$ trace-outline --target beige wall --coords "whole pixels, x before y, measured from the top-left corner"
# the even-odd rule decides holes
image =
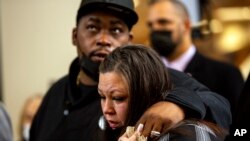
[[[21,109],[26,98],[31,95],[38,92],[45,93],[52,81],[56,80],[63,75],[67,73],[70,62],[76,55],[75,47],[71,43],[71,31],[75,23],[76,12],[80,2],[80,0],[0,0],[0,15],[2,43],[2,53],[1,55],[2,59],[3,87],[4,101],[11,117],[15,134],[15,140],[17,140],[17,127]]]

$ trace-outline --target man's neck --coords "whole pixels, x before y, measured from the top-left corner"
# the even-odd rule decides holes
[[[171,62],[177,59],[189,49],[190,45],[186,45],[188,46],[178,46],[175,51],[175,52],[170,55],[166,57],[169,62]]]
[[[81,83],[85,85],[94,86],[98,84],[98,82],[97,82],[92,79],[87,75],[86,74],[85,72],[81,70],[78,75],[77,78],[77,83],[76,81],[77,84]]]
[[[173,61],[169,61],[167,58],[163,57],[162,56],[162,60],[165,65],[166,66],[180,71],[184,71],[187,66],[192,59],[195,54],[196,50],[194,45],[191,45],[186,52],[185,52],[180,56],[174,60]]]
[[[182,43],[177,46],[175,51],[170,55],[167,57],[165,58],[167,58],[169,62],[173,61],[177,59],[183,54],[191,47],[192,43],[190,39],[191,38],[185,37],[187,38],[184,38]]]

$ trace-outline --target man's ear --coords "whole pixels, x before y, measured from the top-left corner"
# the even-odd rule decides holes
[[[132,32],[130,32],[129,35],[129,44],[131,44],[133,40],[134,36]]]
[[[190,19],[185,19],[184,23],[185,29],[185,31],[191,32],[192,28],[192,23]]]
[[[75,27],[74,29],[73,27],[72,34],[72,44],[76,46],[77,46],[77,27]]]

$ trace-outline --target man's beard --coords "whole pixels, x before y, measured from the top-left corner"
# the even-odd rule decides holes
[[[92,79],[97,82],[99,81],[99,66],[101,62],[95,62],[83,55],[83,57],[82,55],[79,59],[80,67],[86,74],[87,75]]]

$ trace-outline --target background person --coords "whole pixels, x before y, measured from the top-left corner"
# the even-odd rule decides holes
[[[233,113],[237,101],[244,84],[244,81],[239,69],[231,65],[221,62],[213,60],[204,56],[198,52],[195,46],[192,41],[191,34],[192,27],[191,26],[191,20],[188,12],[184,4],[177,0],[150,0],[149,7],[149,11],[147,20],[147,24],[150,31],[150,41],[152,46],[160,55],[165,65],[168,67],[191,74],[194,78],[206,86],[213,91],[223,96],[229,100],[231,106],[231,110]]]
[[[41,94],[36,94],[31,96],[25,101],[20,118],[19,129],[20,141],[29,141],[29,134],[31,125],[34,117],[42,101],[43,97],[43,95]]]
[[[1,103],[3,102],[0,102],[0,140],[3,141],[13,141],[12,128],[11,122],[8,114],[4,107],[5,106]]]

